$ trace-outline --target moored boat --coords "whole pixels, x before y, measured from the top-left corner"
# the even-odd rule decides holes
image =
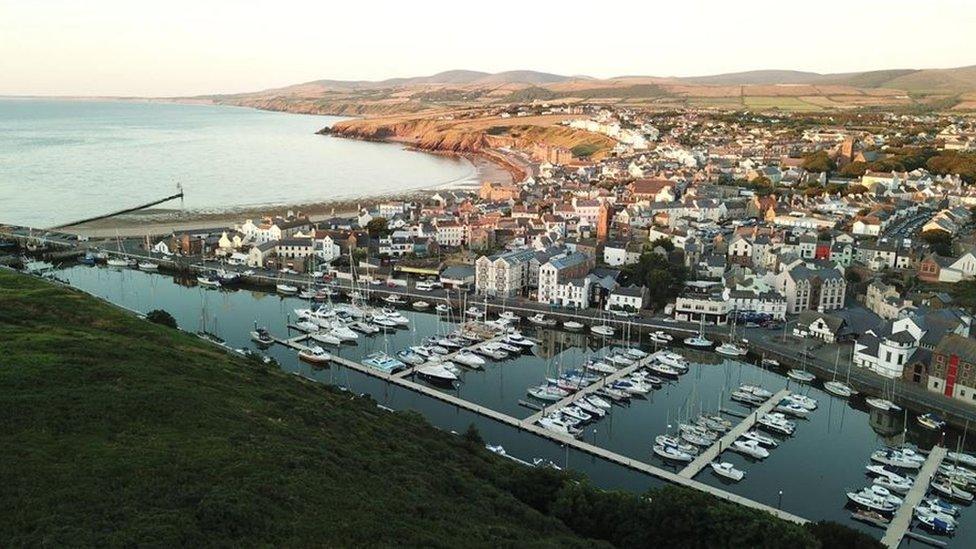
[[[736,482],[740,481],[744,477],[745,473],[744,471],[737,469],[730,462],[711,462],[710,466],[715,474]]]

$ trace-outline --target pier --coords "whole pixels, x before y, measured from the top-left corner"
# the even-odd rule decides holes
[[[657,354],[653,354],[636,361],[631,365],[620,369],[587,386],[582,388],[559,401],[549,406],[542,406],[540,411],[530,416],[523,420],[523,424],[527,424],[532,425],[541,418],[550,410],[557,410],[569,405],[581,398],[619,379],[629,375],[644,366],[651,363]]]
[[[906,535],[916,539],[921,537],[908,532],[913,519],[915,507],[921,502],[929,487],[931,481],[947,453],[947,449],[936,445],[930,452],[925,462],[920,470],[912,487],[904,499],[903,503],[891,521],[881,542],[887,547],[893,549],[898,547]],[[919,539],[925,543],[925,539]]]
[[[776,393],[756,409],[753,413],[748,415],[715,443],[703,451],[690,463],[680,471],[679,475],[685,478],[691,479],[699,473],[703,468],[714,460],[738,438],[755,425],[758,418],[768,413],[784,398],[789,394],[790,390],[784,389]]]
[[[149,208],[172,200],[185,198],[182,188],[180,188],[179,192],[175,194],[147,203],[132,207],[127,208],[109,213],[95,216],[51,227],[50,230],[55,230],[62,229],[117,216]]]
[[[574,438],[561,435],[528,422],[456,396],[393,374],[382,372],[352,360],[334,355],[331,361],[335,364],[427,396],[448,404],[480,415],[523,431],[529,432],[546,439],[669,482],[704,492],[725,500],[769,513],[781,519],[804,525],[810,521],[801,517],[773,507],[684,477],[675,473]],[[301,344],[291,340],[275,340],[294,348]],[[636,363],[630,368],[637,369]]]

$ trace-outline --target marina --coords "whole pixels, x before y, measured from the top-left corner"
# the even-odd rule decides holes
[[[298,361],[295,350],[305,346],[307,335],[289,330],[291,311],[305,303],[296,296],[283,296],[245,287],[234,290],[204,288],[158,273],[80,266],[56,271],[58,277],[121,306],[144,313],[162,304],[188,331],[196,328],[202,307],[219,319],[218,332],[230,348],[247,347],[254,323],[265,327],[282,343],[259,351],[299,376],[369,394],[390,409],[416,409],[440,428],[462,431],[470,423],[476,424],[488,443],[503,445],[514,456],[543,459],[582,470],[600,485],[636,490],[663,482],[682,484],[799,520],[836,520],[879,536],[877,528],[851,519],[843,497],[845,490],[863,483],[863,464],[876,449],[909,441],[926,448],[940,441],[936,434],[918,427],[910,416],[881,413],[856,400],[839,399],[822,390],[818,384],[798,386],[776,372],[753,364],[675,347],[669,348],[689,357],[689,372],[644,395],[614,405],[604,418],[584,426],[578,438],[560,435],[532,423],[542,412],[573,403],[573,398],[546,404],[525,396],[525,389],[563,368],[570,368],[621,350],[626,341],[521,324],[522,331],[536,342],[531,352],[496,361],[490,359],[481,370],[463,368],[454,387],[434,386],[408,373],[388,374],[362,364],[363,357],[377,351],[390,352],[420,344],[427,335],[449,333],[459,326],[442,315],[405,309],[400,312],[409,319],[409,327],[372,335],[329,349],[333,360],[323,367]],[[796,391],[820,401],[819,409],[799,422],[798,435],[784,439],[760,464],[738,453],[725,452],[721,458],[747,474],[735,484],[716,474],[686,476],[671,464],[658,463],[650,451],[653,437],[686,413],[686,409],[719,411],[730,417],[754,417],[754,409],[728,399],[732,389],[746,383],[765,387],[775,395]],[[650,346],[646,359],[616,370],[617,378],[627,377],[654,354],[652,341],[641,345],[639,339],[632,342],[636,347]],[[965,507],[951,547],[969,538],[973,529],[965,526],[971,509]],[[945,444],[954,445],[962,433],[949,431]],[[911,528],[905,536],[930,535]],[[962,450],[971,452],[972,446],[963,443]],[[801,465],[806,474],[794,474]]]
[[[947,453],[947,449],[935,446],[929,454],[924,464],[916,477],[912,488],[906,496],[903,503],[891,521],[881,541],[886,547],[897,548],[908,531],[913,519],[914,510],[922,500],[928,490],[931,481]]]

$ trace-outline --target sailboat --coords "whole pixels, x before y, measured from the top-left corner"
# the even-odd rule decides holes
[[[866,397],[865,401],[870,407],[883,412],[894,412],[903,410],[890,399],[894,399],[894,385],[895,381],[893,378],[891,387],[890,396],[888,394],[886,380],[883,390],[883,397]]]
[[[119,268],[128,266],[129,262],[126,255],[122,244],[121,237],[117,235],[117,240],[118,256],[112,257],[107,260],[107,265],[111,267],[115,267]]]
[[[201,310],[200,327],[197,334],[200,338],[223,346],[226,342],[216,334],[217,319],[214,315],[213,324],[213,331],[207,330],[208,317],[207,313],[206,300],[204,299]]]
[[[841,382],[836,380],[837,370],[837,365],[839,358],[840,349],[838,348],[833,371],[833,380],[824,383],[824,389],[834,395],[843,398],[848,398],[857,393],[847,382]],[[850,368],[850,364],[849,364],[847,378],[849,382]],[[852,351],[852,359],[853,357],[853,349]]]
[[[701,316],[700,323],[699,334],[684,339],[685,344],[693,347],[706,348],[712,346],[713,342],[704,337],[704,315]]]
[[[796,381],[803,383],[811,383],[816,377],[815,375],[807,371],[805,366],[806,354],[805,350],[801,355],[802,359],[801,366],[802,369],[790,369],[787,374],[788,377]]]
[[[603,321],[602,325],[594,325],[590,327],[590,330],[593,334],[605,337],[612,337],[615,331],[613,327],[608,325],[605,318],[602,313],[601,315],[600,315]]]
[[[748,349],[734,344],[735,338],[736,323],[735,320],[735,311],[733,311],[733,320],[729,322],[731,325],[729,339],[727,342],[720,345],[714,350],[718,353],[727,356],[735,357],[744,356],[748,353]]]
[[[147,260],[143,260],[138,263],[138,269],[142,271],[150,272],[154,272],[158,270],[159,264],[155,262]],[[146,235],[145,248],[147,255],[151,251],[149,235]]]

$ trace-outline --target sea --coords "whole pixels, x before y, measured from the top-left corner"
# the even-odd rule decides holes
[[[263,206],[297,205],[351,199],[464,183],[477,177],[476,169],[468,160],[408,150],[401,145],[358,141],[316,134],[319,130],[344,118],[271,112],[240,107],[153,102],[0,98],[0,223],[47,227],[144,204],[176,193],[180,184],[186,197],[160,206],[194,212],[224,212]]]

